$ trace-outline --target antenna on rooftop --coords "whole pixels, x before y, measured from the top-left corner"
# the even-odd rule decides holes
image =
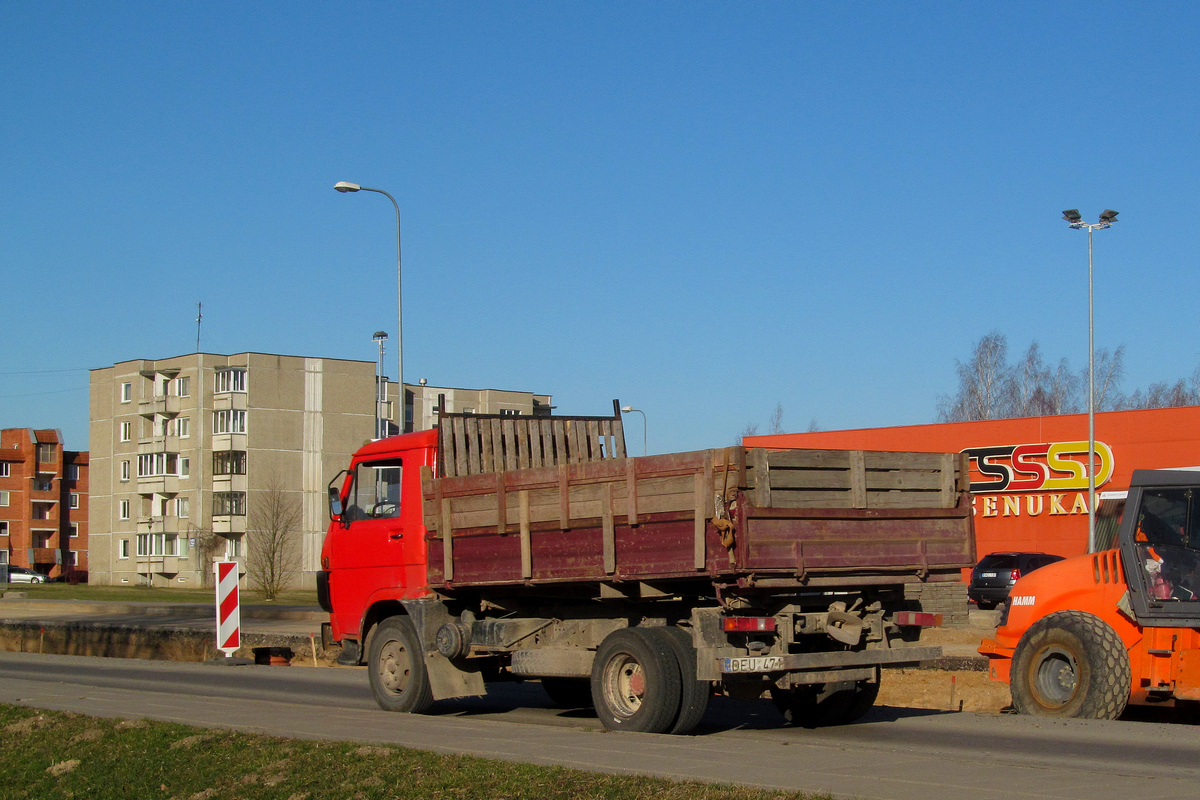
[[[201,331],[202,309],[202,303],[197,302],[198,310],[196,321],[197,322],[196,353],[200,353],[200,337]]]

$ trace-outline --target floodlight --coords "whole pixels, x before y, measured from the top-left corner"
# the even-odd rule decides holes
[[[1114,223],[1119,212],[1107,208],[1100,216],[1100,222],[1103,223],[1110,224]]]
[[[1078,209],[1069,209],[1063,211],[1063,219],[1073,224],[1081,221],[1081,216]]]

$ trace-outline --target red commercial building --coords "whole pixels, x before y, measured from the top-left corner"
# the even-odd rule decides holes
[[[5,551],[10,564],[28,567],[52,578],[87,569],[88,499],[88,453],[63,450],[61,433],[56,430],[35,430],[24,427],[0,430],[0,551]]]
[[[746,437],[746,446],[895,451],[962,452],[968,455],[978,555],[1006,551],[1046,552],[1069,557],[1086,552],[1088,535],[1088,427],[1086,414]],[[1133,470],[1200,467],[1200,406],[1186,407],[1097,413],[1095,419],[1097,493],[1126,490]]]

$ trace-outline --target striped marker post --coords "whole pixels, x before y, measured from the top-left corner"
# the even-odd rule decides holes
[[[231,657],[240,646],[240,616],[238,576],[238,564],[234,561],[218,561],[213,564],[216,575],[216,634],[217,649],[221,650],[226,657]]]

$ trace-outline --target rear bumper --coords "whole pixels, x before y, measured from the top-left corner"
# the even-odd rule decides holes
[[[969,599],[976,602],[982,600],[986,602],[1002,603],[1007,601],[1011,587],[1007,586],[1001,587],[974,587],[968,586],[967,594]]]

